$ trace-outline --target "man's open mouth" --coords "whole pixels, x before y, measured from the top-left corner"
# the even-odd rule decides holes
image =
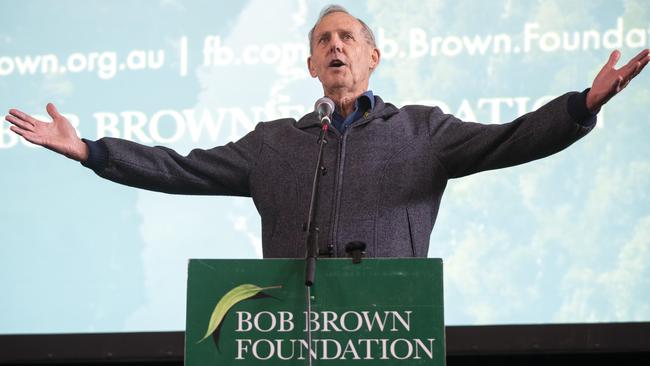
[[[329,63],[329,67],[336,67],[336,68],[340,67],[345,66],[345,63],[338,59],[334,59]]]

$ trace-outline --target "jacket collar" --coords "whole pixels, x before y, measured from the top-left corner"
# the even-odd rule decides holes
[[[385,103],[378,95],[374,95],[375,102],[372,110],[365,115],[363,119],[352,124],[351,127],[364,124],[373,119],[380,118],[386,118],[398,113],[399,110],[393,105],[389,103]],[[301,129],[317,126],[320,127],[320,123],[316,112],[311,112],[301,117],[296,126]]]

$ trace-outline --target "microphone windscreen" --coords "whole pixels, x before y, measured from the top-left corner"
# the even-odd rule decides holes
[[[321,97],[323,98],[318,99],[315,104],[315,110],[318,114],[320,120],[321,119],[326,116],[330,118],[335,108],[335,104],[334,103],[330,98],[326,97]]]

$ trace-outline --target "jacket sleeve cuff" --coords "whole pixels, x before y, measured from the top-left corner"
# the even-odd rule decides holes
[[[108,151],[106,147],[103,142],[99,141],[93,141],[81,138],[82,140],[88,147],[89,154],[88,155],[88,160],[81,162],[82,165],[95,171],[100,171],[104,169],[107,165],[108,161]]]
[[[574,94],[569,97],[568,102],[568,112],[569,114],[575,122],[584,127],[592,127],[596,124],[597,118],[596,119],[597,113],[592,113],[587,109],[586,102],[587,93],[589,92],[590,88],[586,88],[583,92]]]

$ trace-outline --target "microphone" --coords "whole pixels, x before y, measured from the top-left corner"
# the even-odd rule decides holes
[[[335,109],[335,104],[330,98],[326,97],[322,97],[316,101],[314,109],[318,113],[318,117],[322,124],[329,125],[331,122],[332,115]]]

